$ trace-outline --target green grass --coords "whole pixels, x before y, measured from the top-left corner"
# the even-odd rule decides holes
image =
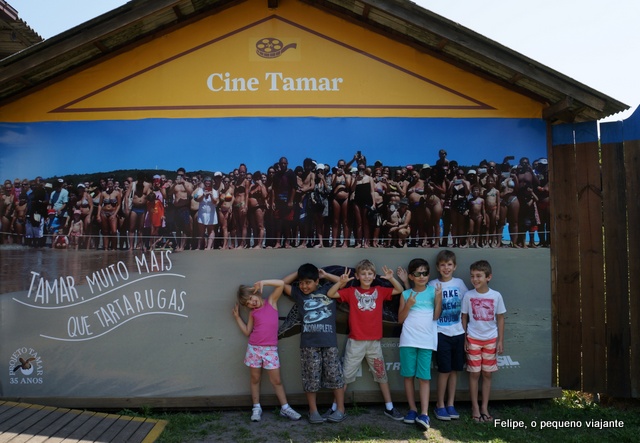
[[[192,439],[203,438],[210,434],[224,432],[229,429],[222,419],[224,414],[222,412],[202,413],[171,412],[165,412],[157,413],[149,408],[142,408],[136,411],[126,410],[120,411],[119,414],[133,416],[143,417],[161,420],[166,420],[168,423],[163,432],[158,442],[167,443],[182,443]]]
[[[284,418],[268,436],[272,441],[293,442],[300,441],[333,443],[352,442],[365,443],[369,442],[426,441],[441,443],[454,441],[503,443],[520,442],[525,443],[560,442],[593,443],[612,442],[619,443],[640,441],[640,400],[596,402],[588,395],[573,391],[564,391],[561,398],[549,400],[490,402],[490,411],[495,418],[503,420],[506,427],[499,426],[499,420],[492,423],[475,423],[470,417],[469,404],[461,402],[457,407],[462,419],[449,422],[441,422],[432,417],[432,428],[425,433],[416,426],[406,425],[386,419],[376,410],[379,406],[354,405],[347,408],[348,419],[339,425],[302,426],[290,427]],[[167,420],[168,424],[160,438],[159,443],[185,442],[224,433],[235,441],[258,443],[268,438],[263,433],[257,434],[249,422],[227,424],[224,412],[204,413],[155,413],[147,408],[137,412],[127,411],[120,412],[129,415],[141,415],[146,417]],[[588,424],[617,424],[617,427],[588,427]],[[371,420],[366,420],[356,423],[352,418],[370,416]],[[513,424],[522,422],[523,428],[514,428]]]

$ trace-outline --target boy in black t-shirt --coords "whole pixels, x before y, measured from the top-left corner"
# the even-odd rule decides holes
[[[332,284],[338,281],[339,277],[324,272],[311,264],[305,264],[299,267],[298,271],[284,278],[285,287],[283,291],[295,301],[302,321],[300,343],[302,382],[309,406],[309,423],[319,424],[325,421],[318,411],[316,402],[317,392],[322,388],[332,389],[337,408],[325,420],[332,422],[342,422],[346,416],[344,405],[344,385],[343,374],[337,344],[336,319],[336,301],[326,295]],[[320,277],[327,279],[332,282],[319,287]],[[297,279],[299,284],[291,285]]]

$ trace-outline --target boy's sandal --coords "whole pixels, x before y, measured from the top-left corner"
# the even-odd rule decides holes
[[[486,414],[482,414],[481,412],[480,417],[481,421],[484,422],[491,422],[495,419],[491,416]]]

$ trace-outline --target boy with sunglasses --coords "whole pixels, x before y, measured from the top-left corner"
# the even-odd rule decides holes
[[[405,391],[409,407],[409,411],[402,421],[406,423],[416,423],[426,430],[430,428],[430,420],[428,414],[428,404],[430,393],[431,365],[432,352],[437,349],[437,320],[440,315],[442,307],[442,289],[440,285],[435,287],[428,286],[430,269],[427,261],[419,257],[410,261],[408,268],[408,277],[412,287],[402,292],[399,305],[398,322],[403,325],[399,343],[401,374],[404,378]],[[420,413],[418,414],[415,399],[415,377],[419,380]],[[399,267],[398,274],[403,281],[407,275],[407,272]]]

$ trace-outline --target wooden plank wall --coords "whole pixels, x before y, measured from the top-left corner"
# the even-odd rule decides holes
[[[582,350],[582,390],[589,392],[603,392],[606,388],[605,377],[606,367],[606,332],[603,314],[605,310],[604,285],[604,257],[602,227],[603,219],[603,206],[601,184],[601,171],[599,165],[599,147],[596,121],[574,125],[576,149],[577,183],[579,235],[581,318],[582,323],[581,332],[583,345]]]
[[[624,143],[620,137],[619,141],[610,141],[602,144],[602,168],[604,219],[604,231],[606,258],[606,279],[607,349],[608,379],[615,382],[608,385],[607,394],[618,397],[627,397],[630,390],[629,355],[630,338],[629,323],[629,298],[626,199],[626,175],[624,160]]]
[[[607,392],[614,396],[640,398],[640,286],[640,235],[638,228],[640,221],[640,168],[638,156],[640,149],[640,111],[636,110],[634,114],[625,121],[601,124],[601,131],[603,162],[612,163],[607,170],[607,184],[616,195],[605,195],[605,205],[610,196],[613,202],[605,207],[605,213],[609,209],[615,212],[609,217],[619,216],[618,220],[613,221],[613,226],[605,226],[605,234],[607,261],[607,295],[608,333],[609,348],[607,357],[609,366],[608,375],[613,379]],[[609,298],[609,267],[622,282],[611,281],[614,291]],[[622,228],[625,235],[613,231],[616,227]],[[612,253],[610,263],[609,256],[609,248],[616,248]],[[619,316],[620,322],[614,322],[613,316]],[[615,367],[616,363],[622,365],[618,371]]]
[[[631,363],[630,367],[631,381],[631,397],[640,399],[640,228],[640,123],[634,127],[638,132],[630,135],[633,140],[626,141],[624,159],[626,171],[631,171],[627,177],[627,199],[628,221],[629,266],[630,310],[630,353]]]
[[[552,295],[554,314],[554,360],[556,364],[557,384],[564,389],[574,389],[620,397],[640,398],[640,232],[638,228],[640,221],[640,113],[622,122],[600,124],[600,144],[597,122],[557,125],[552,128],[551,170],[552,250]]]

